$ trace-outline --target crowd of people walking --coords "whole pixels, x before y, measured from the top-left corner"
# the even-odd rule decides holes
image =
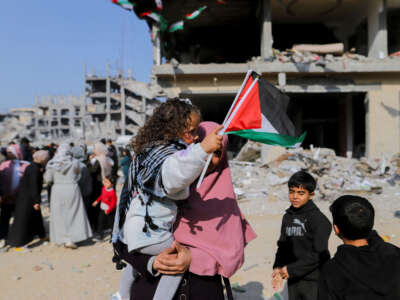
[[[77,243],[90,239],[101,240],[105,237],[104,233],[112,227],[114,213],[117,202],[115,187],[118,177],[118,170],[121,165],[126,175],[126,166],[130,164],[130,155],[129,150],[123,150],[124,155],[119,166],[119,158],[117,150],[110,140],[101,140],[93,146],[93,151],[87,151],[86,145],[77,145],[64,143],[60,145],[52,144],[39,148],[32,147],[28,139],[22,138],[19,144],[12,142],[5,148],[1,149],[0,164],[0,248],[8,247],[23,248],[37,238],[73,249],[78,247]],[[49,230],[46,234],[41,208],[44,186],[47,191],[50,209]]]

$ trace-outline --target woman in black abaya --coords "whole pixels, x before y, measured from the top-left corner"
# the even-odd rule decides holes
[[[41,193],[42,189],[44,168],[49,158],[49,155],[47,151],[42,150],[34,153],[33,157],[34,161],[27,167],[23,176],[17,198],[16,204],[14,221],[10,229],[8,236],[8,244],[13,247],[20,247],[25,245],[32,241],[37,234],[41,238],[45,238],[46,235],[40,208],[41,200]]]

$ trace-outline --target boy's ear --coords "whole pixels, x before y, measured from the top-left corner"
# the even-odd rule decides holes
[[[310,199],[311,199],[315,196],[315,192],[313,192],[308,195],[310,195]]]

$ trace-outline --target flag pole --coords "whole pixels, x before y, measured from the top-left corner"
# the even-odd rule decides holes
[[[226,129],[229,125],[235,115],[244,101],[255,85],[258,81],[258,77],[257,77],[243,96],[233,111],[234,103],[232,104],[231,108],[226,117],[224,121],[224,128],[217,134],[222,135],[224,134]],[[198,181],[196,188],[199,188],[205,176],[205,174],[211,161],[212,155],[214,154],[210,154],[207,159],[207,161]],[[242,86],[237,95],[234,101],[235,102],[237,101],[240,94],[243,89],[246,82],[247,82],[248,76],[246,76],[246,80],[243,82]],[[251,73],[248,73],[252,70],[249,70],[247,74],[249,77]],[[233,110],[232,114],[228,114]]]

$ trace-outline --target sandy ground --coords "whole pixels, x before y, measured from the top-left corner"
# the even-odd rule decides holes
[[[88,242],[82,245],[76,250],[70,250],[47,243],[34,242],[28,252],[16,252],[13,248],[6,252],[0,253],[0,284],[1,294],[0,299],[12,300],[17,299],[45,299],[58,300],[71,299],[75,300],[86,299],[106,300],[118,289],[121,272],[116,270],[111,261],[112,254],[110,242],[100,242],[96,243]],[[242,210],[250,223],[258,234],[258,238],[249,244],[246,250],[246,260],[242,268],[231,279],[232,285],[238,285],[244,291],[235,293],[235,299],[257,300],[268,299],[272,296],[272,290],[270,286],[271,270],[283,211],[288,206],[287,202],[274,199],[244,199],[239,202]],[[391,205],[385,204],[385,197],[375,195],[373,202],[377,211],[376,228],[380,234],[389,235],[392,243],[400,247],[400,219],[394,216],[394,210],[400,210],[400,199],[396,194],[396,197],[389,196]],[[336,236],[332,235],[330,239],[330,247],[331,253],[335,253],[335,249],[340,242]],[[329,202],[318,201],[317,204],[326,215],[328,215]],[[44,216],[48,215],[48,209],[44,208]]]

